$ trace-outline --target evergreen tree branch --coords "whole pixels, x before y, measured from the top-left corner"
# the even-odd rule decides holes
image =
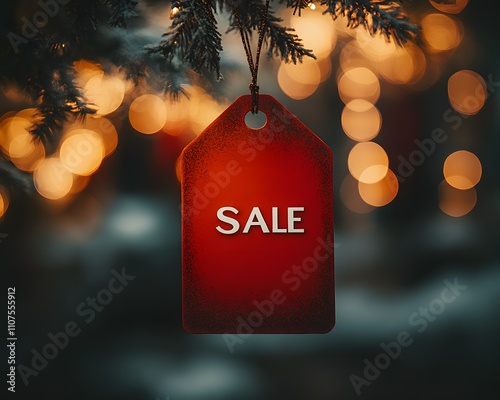
[[[27,85],[32,97],[38,100],[36,118],[31,130],[34,137],[46,144],[50,151],[56,147],[58,137],[62,127],[71,115],[81,118],[96,112],[96,109],[87,103],[80,88],[76,86],[74,72],[72,64],[63,59],[59,59],[53,64],[37,71],[34,77],[28,80]]]
[[[420,30],[419,26],[412,24],[399,3],[390,0],[320,0],[320,4],[327,7],[324,13],[330,13],[334,19],[340,16],[345,16],[348,20],[348,27],[355,28],[361,25],[373,36],[378,33],[385,36],[389,41],[391,38],[399,45],[403,44],[417,36]]]
[[[277,17],[273,11],[269,8],[264,34],[264,44],[268,47],[267,56],[270,59],[273,55],[281,58],[283,61],[296,63],[297,61],[301,62],[304,56],[315,58],[311,50],[305,49],[298,35],[294,34],[294,30],[281,25],[282,19]],[[250,0],[246,1],[241,1],[231,9],[231,13],[228,32],[234,31],[238,31],[239,27],[233,13],[238,13],[240,22],[244,31],[251,37],[253,32],[257,30],[260,26],[264,12],[265,5],[262,0]]]
[[[65,6],[66,12],[71,21],[72,29],[71,31],[72,35],[71,42],[77,44],[82,42],[89,35],[96,30],[99,24],[99,20],[100,0],[73,0]]]
[[[111,26],[126,27],[128,20],[137,17],[138,15],[136,11],[137,1],[133,0],[105,0],[105,5],[109,8],[110,12],[109,22]]]
[[[307,7],[309,2],[310,1],[302,0],[286,0],[286,5],[286,7],[294,9],[293,13],[294,15],[298,12],[299,17],[301,14],[301,10]],[[285,0],[280,0],[280,4],[285,2]]]
[[[24,192],[30,194],[35,192],[33,181],[31,174],[23,172],[18,169],[10,162],[6,160],[0,151],[0,182],[4,185],[10,188],[16,189]]]
[[[188,63],[194,71],[201,73],[206,70],[214,74],[219,81],[222,77],[220,69],[220,53],[222,50],[221,35],[217,28],[217,23],[214,14],[216,10],[216,2],[212,0],[206,0],[202,2],[194,0],[181,0],[176,3],[179,11],[174,17],[170,30],[163,35],[164,39],[157,46],[147,47],[148,54],[161,54],[171,63],[176,55],[180,60]]]
[[[283,20],[271,14],[269,14],[269,18],[266,27],[266,36],[264,36],[265,43],[268,47],[267,56],[269,60],[273,56],[279,56],[283,61],[288,62],[292,61],[295,65],[297,61],[302,62],[303,57],[310,57],[316,59],[316,58],[311,50],[304,48],[303,44],[300,38],[295,34],[293,29],[284,27],[279,23]]]

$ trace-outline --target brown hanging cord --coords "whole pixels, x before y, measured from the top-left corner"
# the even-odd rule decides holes
[[[259,86],[257,84],[258,71],[260,55],[264,37],[264,31],[267,19],[270,0],[266,0],[265,7],[262,14],[262,20],[260,25],[256,57],[254,63],[251,47],[250,39],[247,31],[244,30],[238,15],[233,0],[233,13],[237,24],[239,28],[240,34],[243,44],[252,78],[251,84],[248,86],[252,95],[252,113],[254,114],[258,113]]]

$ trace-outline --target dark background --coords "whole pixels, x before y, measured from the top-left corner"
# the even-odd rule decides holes
[[[398,155],[408,156],[413,139],[428,137],[434,128],[442,127],[450,138],[401,186],[397,197],[388,205],[360,215],[349,210],[340,198],[340,186],[347,173],[347,154],[354,143],[343,134],[340,122],[342,107],[334,80],[343,43],[340,38],[332,55],[333,74],[311,97],[298,101],[286,97],[275,80],[278,63],[263,62],[260,79],[262,92],[272,94],[330,146],[334,156],[336,271],[336,327],[326,335],[252,335],[230,355],[221,335],[189,335],[181,326],[181,291],[180,188],[175,171],[176,158],[194,134],[172,136],[162,132],[149,136],[137,134],[125,118],[119,129],[119,145],[80,195],[55,202],[13,191],[8,211],[0,221],[0,232],[10,235],[0,243],[3,290],[16,285],[17,313],[17,365],[31,366],[32,348],[39,351],[50,341],[47,334],[63,331],[66,324],[74,320],[82,330],[57,357],[25,386],[18,374],[15,397],[42,399],[237,399],[353,399],[358,397],[349,379],[352,373],[362,377],[366,359],[373,361],[381,351],[380,343],[394,342],[401,331],[408,331],[414,341],[368,386],[361,388],[361,398],[375,399],[496,398],[500,350],[499,229],[500,201],[498,156],[500,152],[500,94],[494,91],[478,114],[463,120],[461,127],[453,131],[441,116],[448,109],[447,78],[459,69],[472,69],[486,79],[500,80],[497,15],[486,2],[473,1],[456,17],[463,23],[465,35],[461,45],[441,60],[440,78],[423,92],[381,81],[381,97],[377,104],[383,118],[383,129],[375,141],[383,145],[389,155],[391,167],[397,167]],[[447,155],[462,148],[475,153],[482,162],[483,176],[477,187],[477,204],[470,213],[457,219],[440,211],[437,187],[443,178],[442,166]],[[226,105],[245,92],[249,76],[237,35],[229,39],[224,53],[229,71],[216,97]],[[410,315],[439,296],[446,280],[456,280],[468,288],[420,333],[408,321]],[[123,270],[136,278],[87,324],[77,310],[79,304],[108,286],[112,270]],[[415,18],[434,9],[427,1],[414,1],[408,6]],[[22,109],[30,104],[14,104],[4,95],[1,106],[2,112]]]

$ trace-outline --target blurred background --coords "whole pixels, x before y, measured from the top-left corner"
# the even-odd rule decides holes
[[[262,60],[259,78],[261,92],[273,95],[333,149],[334,161],[336,304],[337,326],[326,335],[252,335],[230,353],[221,335],[189,335],[181,326],[181,269],[179,156],[182,149],[240,95],[247,94],[250,77],[240,37],[235,33],[223,35],[223,81],[208,87],[192,83],[184,87],[189,96],[175,101],[146,85],[135,85],[115,68],[103,68],[96,60],[82,59],[75,63],[78,83],[98,109],[97,116],[66,124],[56,153],[49,155],[42,143],[32,143],[28,131],[36,111],[15,86],[4,86],[0,101],[0,142],[4,162],[16,168],[30,191],[20,190],[0,181],[0,257],[5,285],[17,288],[17,364],[32,368],[33,349],[39,353],[50,340],[47,334],[63,332],[67,323],[74,321],[82,331],[46,367],[29,377],[27,387],[18,374],[16,395],[20,398],[63,399],[278,399],[424,399],[494,397],[499,369],[500,261],[499,257],[500,169],[497,163],[500,152],[500,65],[497,16],[484,1],[417,1],[403,3],[412,21],[423,26],[420,39],[401,48],[361,29],[348,29],[342,17],[334,21],[312,2],[299,19],[290,9],[281,9],[281,15],[319,58],[298,65]],[[158,40],[169,24],[170,2],[139,1],[140,18],[125,30],[109,29],[107,38],[124,34],[132,52]],[[381,343],[395,342],[402,331],[408,331],[414,341],[374,380],[366,378],[364,370],[382,352]],[[409,319],[440,296],[447,280],[467,286],[456,299],[434,313],[422,333]],[[103,297],[114,271],[123,271],[136,278],[111,299]],[[81,303],[99,294],[106,304],[94,309],[94,319],[82,313]],[[366,380],[357,393],[352,374]],[[221,32],[227,28],[227,15],[219,14]]]

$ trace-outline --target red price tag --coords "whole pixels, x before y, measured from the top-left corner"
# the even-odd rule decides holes
[[[239,98],[194,140],[184,150],[182,156],[183,326],[190,333],[232,333],[241,335],[255,333],[327,333],[334,326],[334,273],[332,157],[330,148],[275,99],[268,95],[260,95],[259,108],[267,117],[266,126],[256,130],[248,127],[244,119],[252,104],[252,97],[248,95]]]

